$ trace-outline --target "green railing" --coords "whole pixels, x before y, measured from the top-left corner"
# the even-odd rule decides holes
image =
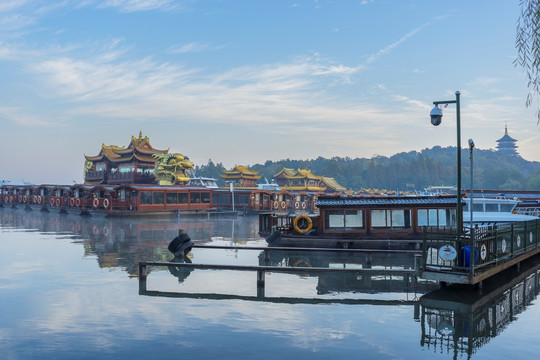
[[[540,219],[524,222],[512,223],[489,226],[474,227],[473,229],[466,229],[458,240],[456,229],[423,227],[423,254],[422,261],[424,270],[435,271],[443,271],[473,274],[497,265],[536,248],[540,245]]]

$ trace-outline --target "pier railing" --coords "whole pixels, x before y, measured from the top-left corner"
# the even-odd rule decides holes
[[[538,252],[540,244],[540,219],[524,222],[468,228],[459,240],[454,229],[435,229],[425,227],[423,233],[422,268],[424,272],[434,272],[467,275],[469,280],[479,273],[497,268],[504,269],[503,263],[515,263]]]

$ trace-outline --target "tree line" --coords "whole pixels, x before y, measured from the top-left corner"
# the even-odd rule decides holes
[[[380,156],[365,158],[334,157],[328,158],[319,157],[311,160],[297,160],[287,159],[276,161],[269,160],[262,164],[247,165],[250,170],[258,171],[262,177],[260,182],[271,181],[272,177],[284,168],[307,169],[316,175],[334,178],[338,183],[350,190],[357,191],[364,189],[382,189],[398,191],[422,191],[429,186],[456,186],[456,147],[441,147],[437,146],[430,149],[398,153],[390,157]],[[473,188],[488,190],[540,190],[540,162],[528,161],[519,156],[503,154],[493,150],[475,149],[473,155]],[[194,176],[217,178],[219,186],[226,186],[220,175],[226,170],[222,163],[215,163],[210,159],[207,164],[194,167]],[[470,188],[470,158],[469,149],[462,149],[461,159],[462,165],[462,188]]]

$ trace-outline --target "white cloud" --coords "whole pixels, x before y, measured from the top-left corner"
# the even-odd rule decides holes
[[[148,11],[155,10],[161,10],[165,11],[177,9],[179,7],[174,0],[103,0],[97,7],[113,7],[117,8],[121,11],[128,12]]]
[[[377,60],[382,56],[388,53],[402,43],[416,34],[420,31],[421,31],[424,26],[423,26],[416,28],[406,34],[397,41],[387,46],[376,53],[369,56],[367,60],[366,61],[367,64],[371,64]]]
[[[206,44],[204,44],[196,42],[192,42],[192,43],[185,44],[179,47],[174,47],[170,49],[170,52],[175,53],[188,53],[201,52],[206,50],[210,47]]]
[[[15,107],[6,107],[0,106],[0,119],[6,120],[13,123],[24,126],[54,126],[57,125],[53,122],[47,121],[37,116],[29,114],[24,113],[19,109]]]

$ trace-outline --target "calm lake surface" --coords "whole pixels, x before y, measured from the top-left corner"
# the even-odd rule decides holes
[[[540,306],[537,298],[540,287],[540,260],[534,259],[487,284],[482,292],[452,288],[440,290],[436,284],[393,276],[362,276],[355,274],[321,274],[267,273],[264,297],[257,297],[256,272],[173,268],[150,268],[146,292],[139,288],[138,261],[168,261],[173,259],[166,246],[183,228],[197,245],[224,245],[233,247],[266,246],[265,240],[258,236],[258,217],[227,219],[107,219],[0,208],[0,358],[5,359],[158,359],[166,358],[227,359],[533,359],[540,353]],[[304,266],[346,268],[410,268],[414,262],[409,255],[373,255],[370,260],[366,254],[328,254],[273,251],[267,264],[283,266]],[[266,265],[262,251],[194,248],[187,261],[200,264]]]

